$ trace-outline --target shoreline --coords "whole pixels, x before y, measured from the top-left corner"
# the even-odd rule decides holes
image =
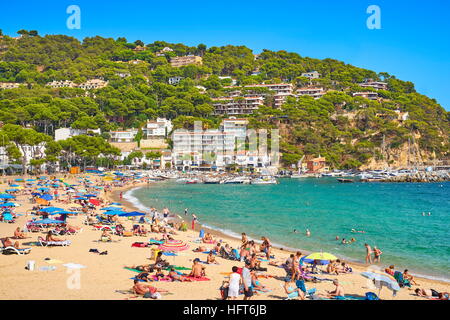
[[[133,197],[140,203],[136,205],[132,202],[126,199],[127,192],[132,192],[135,190],[144,188],[146,184],[149,188],[153,184],[142,183],[139,185],[127,186],[114,189],[109,196],[111,196],[110,200],[113,201],[121,202],[132,211],[141,210],[139,206],[145,207],[138,199]],[[205,233],[208,232],[217,237],[230,241],[240,241],[240,237],[239,234],[231,230],[229,231],[237,235],[235,236],[229,234],[225,231],[219,230],[213,227],[207,226],[198,222],[195,227],[195,231],[198,235],[199,229],[204,229]],[[287,254],[294,253],[298,251],[302,252],[303,255],[312,253],[313,251],[306,250],[299,248],[295,248],[274,243],[272,243],[272,248],[274,253],[279,253]],[[436,278],[433,276],[424,275],[410,272],[414,276],[416,280],[428,281],[446,285],[450,285],[450,279],[440,278]],[[347,257],[345,257],[340,259],[345,261],[346,263],[354,269],[359,271],[367,269],[371,265],[367,265],[363,262],[355,261]],[[178,216],[183,218],[181,214],[175,213],[177,221],[186,221],[188,224],[188,231],[193,231],[190,227],[190,221],[178,218]],[[257,243],[262,242],[258,239],[254,239],[247,237],[251,240],[253,240]],[[123,199],[120,199],[119,193],[123,191]],[[270,240],[270,235],[268,235],[268,236]]]

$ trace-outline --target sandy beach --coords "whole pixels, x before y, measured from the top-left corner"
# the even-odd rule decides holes
[[[138,274],[123,267],[150,263],[151,249],[156,247],[139,248],[130,246],[135,242],[147,242],[151,238],[159,239],[161,234],[151,233],[145,237],[136,236],[128,237],[112,235],[113,242],[99,242],[101,231],[91,226],[83,224],[84,213],[68,217],[69,224],[83,229],[79,234],[58,236],[73,242],[67,247],[44,247],[29,244],[37,241],[38,236],[46,237],[44,233],[27,233],[28,239],[19,240],[21,247],[32,247],[31,253],[24,255],[0,255],[0,300],[25,299],[41,299],[46,300],[67,299],[134,300],[143,298],[129,291],[133,285],[131,278]],[[200,300],[214,300],[221,299],[219,289],[233,266],[243,267],[243,262],[228,260],[216,257],[219,264],[206,265],[206,275],[211,281],[179,282],[155,282],[149,283],[157,288],[167,290],[169,294],[163,294],[163,299],[185,300],[189,299]],[[353,273],[336,276],[324,273],[317,277],[332,279],[338,279],[345,291],[346,295],[363,297],[366,292],[372,291],[378,293],[378,289],[370,287],[370,282],[358,273],[367,270],[367,266],[353,263],[348,263],[353,269]],[[200,225],[196,231],[176,231],[175,240],[181,240],[189,245],[189,249],[178,253],[174,256],[163,257],[171,264],[190,268],[196,257],[205,262],[207,255],[203,253],[196,253],[191,250],[201,245],[195,241],[198,237]],[[286,294],[282,288],[285,271],[281,268],[262,262],[261,267],[267,267],[266,274],[272,277],[258,279],[271,291],[254,295],[253,300],[273,299],[278,300],[285,298]],[[415,277],[416,282],[421,285],[401,289],[394,298],[390,289],[382,288],[380,295],[381,299],[409,300],[424,299],[414,294],[415,288],[434,289],[440,292],[450,292],[450,283]],[[14,202],[21,205],[13,211],[22,215],[17,218],[15,223],[0,222],[0,238],[11,237],[17,227],[23,228],[30,217],[29,213],[35,204],[31,203],[29,194],[18,194]],[[106,194],[102,191],[98,197],[104,201],[119,202],[123,204],[124,211],[141,211],[125,200],[120,198],[119,194],[136,187],[153,187],[145,182],[136,184],[129,183]],[[206,230],[213,234],[214,238],[230,245],[235,248],[240,245],[240,240],[231,238],[213,230]],[[307,282],[308,288],[316,288],[320,294],[335,288],[330,280],[316,283]],[[275,257],[275,261],[284,262],[291,254],[286,250],[274,249],[272,253]],[[77,184],[79,178],[87,175],[67,175],[63,182]],[[134,221],[120,216],[120,221],[127,230],[131,230]],[[54,200],[50,205],[67,209],[74,207],[73,203],[61,203]],[[1,178],[0,193],[8,188],[7,180],[14,181],[15,177]],[[33,260],[37,263],[34,272],[24,268],[29,260]],[[81,269],[70,269],[62,265],[68,263],[80,264],[86,267]],[[390,263],[384,262],[375,267],[383,271]],[[89,175],[92,182],[103,182],[100,177]],[[41,271],[40,267],[56,266],[55,270]],[[96,249],[100,252],[107,251],[107,255],[89,252],[90,249]],[[65,199],[65,192],[60,188],[61,199]],[[214,246],[210,244],[200,244],[210,249]],[[46,258],[57,260],[50,264]],[[187,222],[190,228],[190,218]]]

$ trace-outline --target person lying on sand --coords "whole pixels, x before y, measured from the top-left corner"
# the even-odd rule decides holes
[[[156,288],[150,285],[146,285],[141,282],[138,280],[134,280],[134,285],[132,289],[135,294],[141,295],[145,295],[147,293],[151,293],[149,294],[153,295],[158,292],[164,293],[168,292],[167,290],[159,289]]]
[[[152,281],[154,280],[150,277],[149,278],[150,274],[147,272],[142,272],[138,274],[135,278],[136,279],[142,280],[147,282]]]
[[[20,227],[16,227],[18,228],[14,231],[14,238],[17,239],[23,239],[27,238],[25,233],[20,231]]]
[[[197,252],[205,252],[209,250],[204,246],[200,246],[192,251]]]
[[[149,264],[147,265],[141,265],[135,266],[137,265],[129,266],[125,266],[125,268],[134,269],[144,272],[152,272],[154,271],[153,266],[153,264]]]
[[[423,289],[417,288],[415,291],[416,295],[427,298],[433,298],[441,300],[449,300],[449,293],[447,292],[442,292],[440,293],[433,289]]]
[[[198,278],[202,277],[206,275],[205,271],[205,267],[200,263],[200,259],[196,258],[195,260],[194,258],[192,269],[189,275],[190,276],[197,278]]]
[[[175,268],[171,268],[168,275],[173,281],[190,282],[194,281],[193,280],[189,278],[184,275],[181,275],[177,273],[174,269]]]

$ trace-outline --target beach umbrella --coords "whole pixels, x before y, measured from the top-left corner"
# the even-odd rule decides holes
[[[167,241],[159,246],[158,249],[164,251],[180,251],[187,250],[189,247],[189,245],[180,240],[167,240]]]
[[[46,219],[39,220],[31,222],[31,224],[55,224],[64,223],[63,221],[51,219],[46,218]]]
[[[395,297],[396,293],[400,290],[400,287],[396,279],[392,276],[388,274],[383,273],[373,272],[365,271],[367,272],[362,272],[361,275],[362,276],[369,279],[373,281],[376,287],[378,287],[380,292],[383,286],[389,288],[392,292]]]
[[[64,209],[63,208],[53,207],[48,207],[38,210],[42,212],[48,212],[46,213],[53,212],[64,211]]]
[[[99,210],[108,211],[121,211],[123,210],[119,207],[114,206],[110,206],[108,207],[102,208]]]
[[[0,199],[14,199],[15,197],[15,196],[8,194],[2,193],[4,194],[0,194]]]
[[[11,207],[16,206],[16,204],[11,202],[6,202],[8,203],[4,203],[0,204],[0,207]]]
[[[40,198],[48,201],[54,199],[52,198],[54,197],[49,194],[43,194],[45,195],[41,195]]]
[[[36,179],[28,179],[25,181],[31,182],[32,181],[36,181]]]
[[[21,178],[19,178],[14,180],[17,182],[22,182],[25,180]]]
[[[303,259],[304,262],[312,264],[315,260],[316,262],[320,261],[320,264],[327,264],[332,260],[337,260],[338,258],[332,254],[324,252],[316,252],[311,254],[310,254]]]
[[[20,190],[18,189],[8,189],[4,191],[8,192],[16,192]]]
[[[44,191],[48,191],[50,189],[46,187],[41,187],[36,190]]]
[[[86,194],[88,195],[84,195],[84,197],[90,198],[94,197],[97,197],[97,195],[93,194]]]
[[[89,199],[90,200],[88,201],[96,206],[98,206],[102,203],[98,200],[96,199],[91,199],[93,198]]]
[[[110,215],[118,215],[123,213],[125,212],[121,211],[117,210],[118,211],[109,211],[103,212],[103,214]]]
[[[19,187],[21,185],[14,184],[9,186],[13,187]]]
[[[40,204],[41,205],[47,205],[49,202],[46,200],[41,198],[37,198],[39,199],[36,199],[36,203]]]
[[[119,216],[124,217],[142,216],[145,216],[145,213],[134,211],[132,212],[126,212],[119,214]]]
[[[122,206],[122,204],[117,202],[113,202],[112,204],[111,202],[111,205]]]

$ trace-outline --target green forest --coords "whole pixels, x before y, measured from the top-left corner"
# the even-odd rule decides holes
[[[3,124],[0,134],[0,144],[6,147],[11,158],[19,160],[18,146],[24,143],[32,145],[43,142],[48,145],[45,158],[35,160],[36,164],[74,157],[85,163],[98,164],[112,163],[119,150],[106,143],[108,131],[120,128],[139,128],[149,119],[164,117],[172,119],[176,128],[192,126],[194,120],[202,120],[207,127],[218,127],[222,118],[213,115],[212,98],[225,96],[231,83],[230,77],[237,80],[237,87],[252,84],[288,82],[299,88],[310,84],[330,90],[321,98],[316,100],[309,96],[289,97],[281,108],[274,108],[270,100],[255,113],[247,116],[253,128],[269,128],[282,127],[281,148],[283,163],[287,166],[296,163],[304,155],[323,155],[333,168],[358,168],[374,157],[383,158],[382,146],[391,150],[398,148],[414,135],[422,151],[440,160],[449,156],[450,114],[437,101],[417,92],[413,83],[399,79],[386,72],[379,73],[347,64],[333,59],[314,59],[290,52],[264,50],[258,55],[245,46],[208,47],[202,43],[194,47],[160,41],[146,44],[139,40],[132,42],[124,38],[87,37],[83,41],[64,35],[52,35],[40,36],[37,31],[20,30],[18,39],[2,34],[0,29],[0,82],[16,82],[21,84],[20,88],[0,90],[0,120]],[[96,137],[81,136],[58,142],[51,141],[54,130],[61,127],[88,129],[101,128],[103,135]],[[96,90],[85,90],[78,88],[50,88],[45,84],[52,81],[69,80],[79,84],[97,77],[109,82],[107,87]],[[378,90],[379,100],[370,100],[360,97],[352,97],[354,92],[375,90],[357,85],[368,78],[388,83],[388,90]],[[204,64],[175,68],[170,65],[171,56],[201,55]],[[318,71],[322,77],[311,80],[300,75],[312,71]],[[409,119],[398,123],[396,111],[409,113]],[[169,77],[183,77],[178,85],[168,84]],[[174,50],[160,53],[166,47]],[[33,131],[24,135],[23,130]]]

